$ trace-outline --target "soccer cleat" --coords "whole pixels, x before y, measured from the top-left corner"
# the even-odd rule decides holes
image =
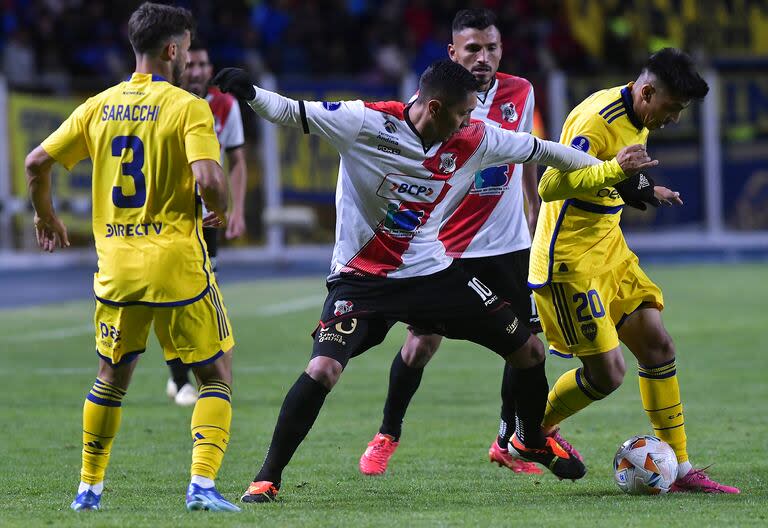
[[[582,478],[586,473],[586,468],[582,462],[576,458],[571,456],[551,437],[545,437],[546,442],[544,446],[540,448],[528,448],[518,439],[516,433],[510,438],[509,451],[512,455],[531,462],[535,462],[543,465],[549,469],[554,475],[561,479],[567,479],[576,480]]]
[[[392,436],[381,433],[377,433],[372,440],[367,444],[367,448],[359,460],[359,468],[362,473],[366,475],[381,475],[385,473],[389,460],[399,445]]]
[[[710,479],[705,472],[705,469],[693,469],[684,476],[676,479],[670,488],[670,493],[690,492],[711,493],[740,494],[739,488],[720,484]]]
[[[186,507],[188,511],[200,511],[239,512],[240,508],[223,498],[215,487],[204,488],[196,484],[190,483],[187,490],[186,499]]]
[[[553,429],[550,433],[545,435],[545,437],[550,437],[566,452],[571,456],[582,462],[583,462],[583,458],[577,450],[567,441],[560,435],[558,426],[557,428]]]
[[[185,383],[177,393],[174,398],[175,403],[180,406],[191,406],[195,404],[198,398],[198,394],[197,390],[194,386],[189,383]]]
[[[178,392],[178,388],[177,388],[176,384],[172,378],[168,378],[166,385],[166,395],[167,395],[169,399],[174,399]]]
[[[507,449],[501,448],[495,439],[489,449],[489,459],[491,463],[497,463],[501,467],[506,467],[516,473],[537,474],[542,474],[543,472],[535,463],[529,462],[513,457]]]
[[[254,481],[249,486],[245,493],[241,496],[241,501],[247,503],[262,503],[275,501],[279,490],[279,485],[276,486],[273,482],[267,481]]]
[[[89,489],[78,494],[70,506],[73,511],[83,511],[100,510],[100,501],[101,495],[96,494]]]

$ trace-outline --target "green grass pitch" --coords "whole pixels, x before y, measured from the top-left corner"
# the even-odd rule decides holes
[[[236,515],[188,514],[183,503],[190,455],[189,410],[171,405],[163,393],[167,373],[155,340],[141,360],[123,407],[123,425],[114,447],[100,512],[75,514],[68,509],[78,483],[82,402],[95,376],[96,362],[90,328],[91,301],[0,311],[2,460],[0,496],[0,526],[424,526],[768,526],[768,345],[766,311],[768,268],[758,265],[648,267],[649,275],[663,287],[667,306],[663,317],[676,342],[690,453],[695,466],[712,464],[711,475],[743,490],[740,496],[671,495],[658,497],[632,497],[622,494],[612,481],[611,459],[618,445],[631,435],[651,432],[640,403],[632,357],[624,384],[618,391],[565,423],[563,432],[583,454],[590,473],[580,482],[559,481],[551,475],[521,476],[488,463],[487,449],[497,430],[501,360],[493,354],[467,342],[447,342],[428,368],[406,419],[402,442],[384,478],[366,478],[357,471],[358,458],[380,423],[390,361],[402,342],[405,327],[397,325],[383,344],[351,362],[338,386],[329,396],[317,422],[286,471],[279,503],[250,506]],[[304,367],[312,347],[309,334],[319,314],[324,293],[322,278],[232,284],[222,290],[238,342],[235,352],[234,413],[231,443],[217,482],[221,492],[230,499],[238,498],[262,462],[283,396]],[[550,384],[560,373],[576,365],[575,361],[548,357]]]

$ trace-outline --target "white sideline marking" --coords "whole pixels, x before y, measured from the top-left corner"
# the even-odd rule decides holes
[[[269,317],[298,312],[313,307],[318,307],[318,312],[322,306],[323,297],[313,296],[294,299],[278,303],[267,305],[251,310],[241,310],[229,315],[239,319],[250,317]],[[46,341],[92,334],[94,330],[93,325],[79,325],[79,326],[51,329],[40,332],[31,333],[25,330],[24,334],[0,336],[0,342],[16,343],[32,341]]]
[[[254,310],[241,310],[237,312],[232,312],[230,315],[238,318],[256,316],[257,317],[267,317],[297,312],[314,307],[317,307],[319,313],[325,297],[315,296],[290,300],[279,303],[263,306]]]
[[[69,327],[47,330],[43,332],[33,333],[28,332],[23,335],[19,335],[3,336],[2,341],[11,343],[18,342],[38,341],[53,340],[91,334],[94,332],[94,326],[92,325]]]

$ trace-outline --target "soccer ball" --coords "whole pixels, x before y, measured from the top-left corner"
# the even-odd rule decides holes
[[[614,478],[619,488],[628,494],[641,495],[666,494],[677,477],[677,459],[673,450],[669,445],[658,438],[648,435],[639,435],[629,439],[620,446],[614,458]]]

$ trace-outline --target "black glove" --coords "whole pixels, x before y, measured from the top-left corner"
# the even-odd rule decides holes
[[[641,172],[614,185],[615,188],[625,203],[630,206],[645,211],[647,208],[646,203],[658,208],[661,202],[654,196],[654,188],[655,184],[651,177],[646,175]]]
[[[222,68],[210,83],[219,87],[222,92],[227,93],[231,93],[237,98],[247,101],[251,101],[255,98],[256,94],[250,75],[241,68]]]

